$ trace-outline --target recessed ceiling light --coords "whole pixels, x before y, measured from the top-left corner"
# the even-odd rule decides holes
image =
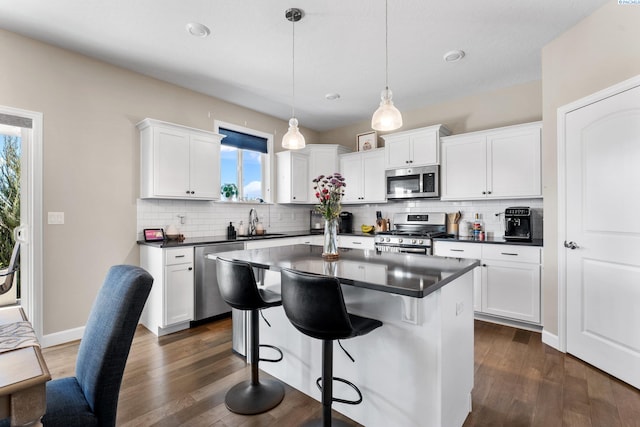
[[[465,52],[461,50],[453,50],[444,54],[443,58],[445,62],[455,62],[460,60],[465,56]]]
[[[340,98],[340,94],[338,93],[327,93],[325,96],[326,99],[329,100],[335,100]]]
[[[193,22],[186,24],[186,29],[188,33],[196,37],[203,38],[204,38],[210,35],[210,29],[206,26],[202,24],[194,22]]]

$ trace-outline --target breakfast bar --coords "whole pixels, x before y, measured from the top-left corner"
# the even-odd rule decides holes
[[[264,272],[265,285],[274,288],[282,268],[337,277],[341,283],[345,301],[349,312],[383,321],[383,326],[356,340],[343,340],[342,344],[355,360],[354,364],[338,346],[334,351],[334,375],[355,383],[363,393],[363,402],[357,406],[336,404],[332,408],[368,427],[397,425],[408,426],[461,426],[471,409],[471,391],[473,387],[473,296],[472,270],[480,263],[474,260],[390,253],[353,249],[341,249],[338,261],[323,261],[321,247],[304,244],[270,248],[227,252],[208,255],[211,263],[217,256],[248,262],[260,272]],[[320,395],[315,383],[321,372],[321,342],[299,333],[289,322],[281,306],[264,310],[264,314],[272,327],[261,327],[260,336],[261,343],[277,346],[284,352],[284,359],[278,363],[261,363],[260,369],[318,400]],[[354,392],[334,381],[334,396],[349,399]]]

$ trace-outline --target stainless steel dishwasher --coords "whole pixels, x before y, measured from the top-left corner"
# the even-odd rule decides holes
[[[222,299],[218,285],[215,260],[207,259],[206,255],[216,253],[244,249],[244,243],[240,242],[233,242],[205,245],[195,247],[195,281],[194,304],[195,308],[194,321],[203,320],[212,317],[231,312],[231,307]]]

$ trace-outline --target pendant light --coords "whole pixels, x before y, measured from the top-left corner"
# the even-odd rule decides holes
[[[403,126],[402,116],[399,110],[394,105],[392,99],[392,92],[388,86],[388,1],[385,0],[385,84],[385,88],[381,93],[381,100],[379,108],[374,112],[371,125],[374,130],[381,131],[390,131],[398,129]]]
[[[300,149],[305,147],[305,138],[300,132],[298,126],[298,121],[295,117],[295,22],[301,20],[302,16],[302,10],[295,8],[291,8],[285,11],[285,15],[286,19],[292,22],[292,102],[292,116],[289,122],[288,132],[283,136],[282,143],[282,147],[286,149]]]

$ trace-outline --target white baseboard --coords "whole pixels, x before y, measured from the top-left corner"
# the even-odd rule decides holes
[[[44,335],[40,341],[42,347],[45,348],[58,345],[77,340],[81,339],[84,333],[85,327],[83,326],[76,328],[70,329],[63,331],[50,334]]]
[[[558,335],[553,334],[544,329],[543,329],[541,337],[543,343],[555,349],[560,351],[559,339]]]

